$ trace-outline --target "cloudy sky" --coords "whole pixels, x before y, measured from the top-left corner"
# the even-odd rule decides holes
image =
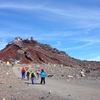
[[[64,51],[70,56],[78,59],[85,60],[89,60],[100,61],[100,0],[0,0],[0,50],[4,48],[8,43],[15,39],[15,37],[20,37],[24,39],[26,39],[32,37],[39,42],[44,44],[48,44],[55,48],[60,49],[58,50]]]

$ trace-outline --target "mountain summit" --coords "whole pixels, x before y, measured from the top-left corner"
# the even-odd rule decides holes
[[[92,62],[86,61],[82,61],[71,57],[63,51],[59,51],[58,49],[54,48],[53,49],[50,45],[46,44],[43,44],[38,42],[31,37],[30,39],[25,39],[23,40],[22,38],[18,37],[16,37],[15,40],[9,43],[8,44],[4,49],[0,51],[0,60],[8,62],[6,61],[9,61],[11,63],[15,61],[19,61],[21,63],[30,64],[28,63],[43,64],[61,64],[72,67],[77,66],[83,66],[83,67],[87,65],[88,62],[89,66],[95,65],[96,67],[99,63],[100,66],[100,62],[96,62],[90,61]]]

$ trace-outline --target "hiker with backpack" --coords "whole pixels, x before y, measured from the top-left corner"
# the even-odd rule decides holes
[[[45,83],[46,71],[45,73],[44,69],[42,69],[40,74],[41,78],[41,80],[40,84],[45,84]]]
[[[24,67],[23,66],[21,70],[22,78],[23,80],[25,77],[25,75],[26,71]]]
[[[28,69],[26,72],[27,80],[31,79],[30,78],[30,71]]]
[[[33,72],[31,72],[31,80],[32,84],[34,84],[36,79],[36,74]]]

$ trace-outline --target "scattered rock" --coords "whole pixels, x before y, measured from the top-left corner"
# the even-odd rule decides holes
[[[86,70],[86,73],[90,73],[90,70]]]
[[[8,71],[7,73],[6,71],[6,75],[9,75]]]
[[[47,77],[53,77],[55,75],[49,75],[51,74],[47,75]]]
[[[6,100],[4,97],[2,100]]]
[[[64,77],[64,75],[60,75],[63,77]]]
[[[46,97],[41,97],[40,100],[44,100],[45,98]]]
[[[82,69],[80,73],[81,77],[85,77],[84,71]]]
[[[71,75],[66,76],[69,78],[73,78],[73,76]]]
[[[11,84],[9,87],[10,88],[12,88]]]
[[[68,97],[70,96],[72,95],[68,95]]]
[[[51,92],[50,90],[48,94],[51,94]]]

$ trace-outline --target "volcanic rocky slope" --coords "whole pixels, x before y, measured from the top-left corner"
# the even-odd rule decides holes
[[[54,48],[53,49],[50,45],[44,44],[42,44],[38,42],[32,38],[30,40],[28,39],[23,40],[22,38],[18,37],[16,38],[15,39],[15,40],[9,43],[8,44],[5,48],[0,51],[0,60],[3,61],[7,61],[5,62],[9,61],[11,63],[17,61],[21,62],[19,63],[31,64],[29,63],[42,64],[61,64],[71,67],[79,66],[81,67],[85,67],[94,68],[94,70],[98,68],[100,66],[100,62],[90,61],[84,61],[77,59],[71,57],[63,51],[59,51],[58,49]]]

